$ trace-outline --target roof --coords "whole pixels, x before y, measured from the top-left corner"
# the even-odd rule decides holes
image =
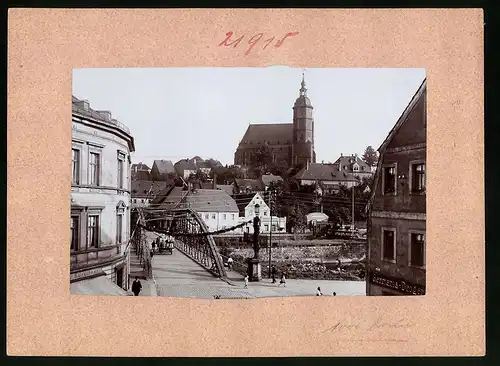
[[[196,171],[197,170],[197,166],[192,162],[188,159],[184,159],[177,161],[174,165],[175,169],[177,172],[178,173],[181,171],[188,170],[192,170]]]
[[[376,191],[375,187],[377,186],[381,172],[381,169],[383,161],[383,155],[386,148],[401,127],[407,120],[408,117],[412,111],[426,91],[426,78],[425,78],[403,112],[394,126],[390,131],[388,135],[378,150],[380,155],[378,161],[378,163],[374,179],[372,185],[371,189],[370,198],[367,204],[367,208],[370,205],[375,195]]]
[[[280,144],[284,145],[291,144],[293,140],[293,123],[275,123],[273,124],[250,124],[240,142],[239,146],[257,145],[262,144],[266,141],[271,145],[275,145]]]
[[[257,179],[234,179],[235,183],[240,190],[242,190],[248,188],[251,190],[258,191],[264,190],[263,182],[261,180]]]
[[[146,197],[148,192],[151,187],[151,198],[158,194],[165,189],[167,185],[166,181],[158,181],[136,180],[131,180],[131,197]]]
[[[222,190],[229,194],[230,195],[232,195],[233,191],[233,186],[231,185],[221,185],[217,184],[217,189]]]
[[[160,159],[162,160],[154,160],[153,166],[154,168],[155,164],[159,174],[163,174],[174,173],[176,172],[173,164],[171,160],[166,160]]]
[[[356,155],[349,155],[345,156],[343,155],[337,159],[334,164],[340,164],[343,170],[344,165],[349,167],[349,171],[352,171],[352,166],[355,162],[359,165],[360,169],[360,172],[371,172],[371,167],[358,156]],[[365,168],[365,170],[362,170],[363,165]]]
[[[197,212],[232,212],[236,213],[239,212],[236,202],[232,197],[223,190],[205,189],[200,189],[189,193],[186,197],[185,201],[190,208]]]
[[[212,166],[210,162],[206,161],[201,161],[196,164],[196,166],[199,168],[211,168]]]
[[[233,195],[238,207],[240,215],[245,216],[245,209],[249,203],[250,203],[257,193],[243,193],[239,194]]]
[[[90,103],[86,100],[81,100],[72,95],[72,113],[77,114],[84,117],[91,118],[98,121],[111,126],[116,127],[124,132],[128,135],[130,135],[130,130],[123,124],[115,119],[111,118],[111,111],[98,111],[90,108]],[[86,104],[87,108],[84,107]],[[133,143],[132,141],[132,146],[134,146]],[[130,149],[133,151],[135,149]]]
[[[306,96],[299,96],[295,102],[294,105],[294,107],[304,107],[304,106],[308,107],[313,108],[310,99]]]
[[[276,175],[270,174],[266,174],[268,175],[262,175],[261,178],[262,181],[265,186],[267,186],[271,183],[274,182],[281,181],[284,179],[281,177]]]
[[[412,98],[393,128],[391,130],[386,138],[382,144],[378,149],[379,153],[388,145],[394,136],[407,119],[411,112],[417,104],[420,99],[426,90],[426,78],[425,78]],[[380,162],[383,159],[379,159]]]
[[[138,171],[143,170],[150,170],[150,168],[145,164],[141,162],[139,163],[130,165],[132,170],[137,169]]]
[[[309,167],[305,167],[296,174],[294,178],[301,180],[308,180],[331,181],[351,181],[355,180],[354,176],[350,173],[347,173],[338,171],[338,165],[332,164],[310,163]]]
[[[157,204],[158,208],[165,209],[172,209],[176,207],[178,203],[180,203],[182,199],[187,192],[188,191],[183,191],[183,187],[176,187],[172,185],[169,185],[159,192],[156,197],[152,202],[153,204]]]

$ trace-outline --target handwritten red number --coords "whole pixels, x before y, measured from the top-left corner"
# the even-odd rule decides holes
[[[254,47],[256,43],[258,43],[261,38],[263,37],[263,33],[259,33],[255,35],[248,41],[248,45],[249,43],[251,45],[245,53],[245,55],[248,55],[253,47]],[[253,39],[257,37],[259,37],[255,40]]]
[[[217,45],[226,47],[233,46],[235,49],[240,43],[243,40],[244,36],[242,36],[234,40],[230,40],[234,33],[231,31],[226,33],[226,38],[222,42]],[[249,39],[248,44],[251,46],[246,50],[245,55],[249,54],[254,46],[262,39],[264,33],[258,33]],[[295,36],[299,34],[299,32],[288,32],[282,39],[278,40],[274,46],[277,48],[281,46],[287,38]],[[265,44],[263,47],[265,50],[275,39],[274,35],[273,37],[263,41]]]
[[[234,44],[233,48],[237,47],[238,45],[244,37],[245,36],[242,36],[239,38],[231,42],[229,42],[230,39],[233,34],[233,32],[230,32],[226,33],[226,38],[217,46],[230,46]]]
[[[300,33],[298,32],[288,32],[280,41],[279,39],[275,46],[276,48],[281,46],[284,42],[286,38],[294,36]]]
[[[273,37],[263,42],[267,42],[263,48],[264,49],[275,39],[274,35]]]

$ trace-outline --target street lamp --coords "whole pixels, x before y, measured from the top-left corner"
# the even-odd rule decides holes
[[[255,216],[253,219],[253,227],[254,231],[253,240],[254,257],[248,260],[248,276],[251,281],[259,281],[261,278],[261,267],[259,259],[259,249],[260,249],[259,245],[260,223],[260,219],[259,215],[260,211],[260,207],[257,203],[254,207],[255,212]]]

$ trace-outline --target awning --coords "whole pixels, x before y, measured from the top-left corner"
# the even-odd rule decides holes
[[[128,296],[128,293],[110,280],[104,276],[97,277],[80,281],[71,283],[70,288],[70,293],[73,295],[99,295],[122,296]]]

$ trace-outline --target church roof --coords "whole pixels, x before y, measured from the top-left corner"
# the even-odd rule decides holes
[[[291,144],[293,139],[293,123],[274,123],[272,124],[250,124],[247,129],[247,130],[240,143],[240,147],[251,145],[254,147],[258,147],[253,145],[257,145],[264,144],[265,140],[271,145],[282,144],[284,145]]]
[[[294,107],[304,107],[304,106],[308,107],[313,108],[310,99],[306,96],[299,96],[295,102],[294,105]]]

